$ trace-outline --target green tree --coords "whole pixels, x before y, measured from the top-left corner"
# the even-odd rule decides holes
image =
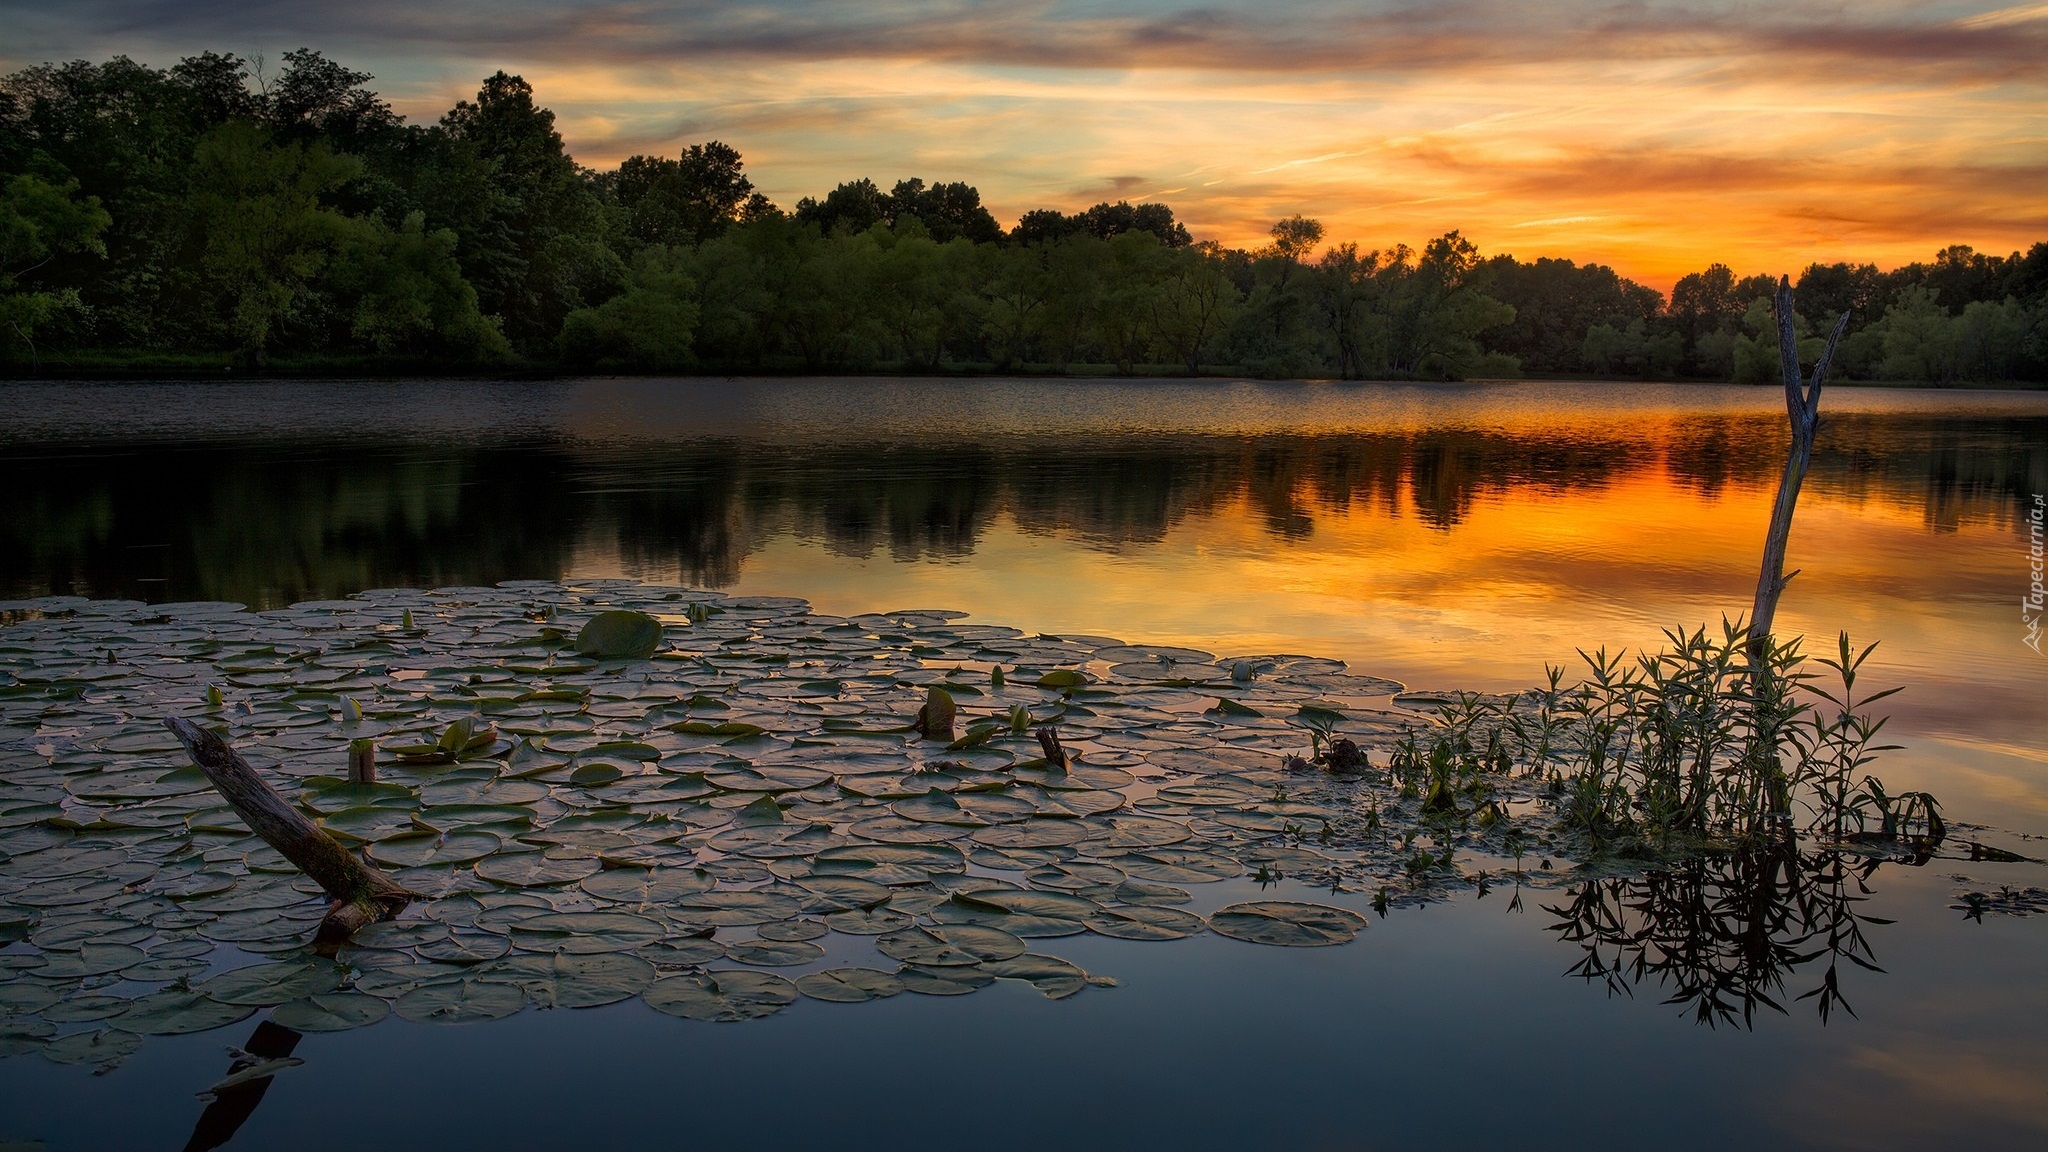
[[[300,318],[310,299],[315,282],[338,247],[352,234],[351,222],[340,213],[323,205],[320,198],[360,173],[360,162],[332,154],[322,143],[273,142],[264,128],[241,120],[221,126],[201,140],[195,152],[186,204],[201,281],[216,304],[220,332],[258,364],[284,328]]]
[[[461,275],[454,232],[427,229],[423,212],[409,213],[395,230],[375,220],[356,220],[343,242],[327,283],[348,319],[348,336],[360,345],[384,354],[440,355],[468,361],[497,360],[509,355],[511,348],[500,331],[479,310],[476,292]]]
[[[550,110],[537,106],[527,81],[500,71],[485,81],[474,100],[459,102],[441,121],[449,137],[469,145],[488,168],[489,182],[501,195],[493,199],[485,226],[503,246],[489,260],[465,261],[465,272],[474,283],[486,312],[502,316],[506,335],[520,348],[552,347],[564,317],[577,308],[602,302],[622,286],[626,267],[605,241],[605,217],[597,192],[566,151]]]
[[[755,194],[752,182],[743,173],[744,164],[738,151],[718,141],[687,146],[675,159],[638,155],[627,158],[615,172],[604,175],[602,182],[627,214],[630,239],[634,246],[694,244],[719,235],[740,218]]]
[[[112,221],[96,197],[79,197],[77,181],[54,184],[25,173],[0,184],[0,346],[10,354],[20,351],[36,358],[35,332],[60,312],[82,308],[76,288],[50,288],[39,285],[36,273],[63,252],[104,256],[102,235]]]
[[[566,317],[560,341],[564,358],[572,364],[588,366],[678,370],[695,365],[695,331],[699,314],[697,286],[692,275],[690,254],[684,251],[656,245],[639,253],[626,290],[596,307],[576,310]]]
[[[1949,312],[1939,304],[1934,291],[1922,284],[1905,289],[1897,302],[1888,308],[1883,319],[1883,360],[1879,371],[1887,379],[1947,384],[1956,377],[1957,331]]]
[[[1225,272],[1217,245],[1210,244],[1163,250],[1162,275],[1156,304],[1154,326],[1163,347],[1193,375],[1199,375],[1206,358],[1233,318],[1240,304],[1235,284]]]

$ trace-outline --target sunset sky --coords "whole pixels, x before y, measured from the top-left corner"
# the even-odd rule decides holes
[[[405,0],[70,0],[0,0],[0,67],[123,54],[160,66],[205,49],[276,58],[302,44],[377,76],[374,86],[410,117],[429,121],[499,67],[530,79],[580,161],[597,167],[715,137],[739,148],[758,187],[784,206],[857,176],[972,181],[1005,225],[1032,207],[1079,208],[1103,199],[1166,200],[1201,238],[1253,245],[1273,220],[1297,212],[1322,219],[1331,236],[1375,248],[1462,228],[1485,252],[1601,261],[1658,287],[1718,259],[1747,274],[1839,259],[1907,263],[1954,242],[2004,254],[2048,236],[2048,3],[1587,2],[1262,0],[1191,5],[1171,0],[711,3],[704,0]]]

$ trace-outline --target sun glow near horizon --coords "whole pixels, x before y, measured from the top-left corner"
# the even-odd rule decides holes
[[[513,3],[482,12],[369,3],[232,13],[96,0],[51,13],[4,0],[20,36],[0,57],[7,66],[121,52],[158,65],[206,49],[275,55],[302,43],[379,77],[374,86],[415,121],[430,121],[499,67],[527,77],[580,161],[597,167],[714,138],[738,147],[758,188],[786,207],[850,178],[968,180],[1005,224],[1034,207],[1074,210],[1104,199],[1166,200],[1199,238],[1256,246],[1274,219],[1298,213],[1321,219],[1330,239],[1379,249],[1460,229],[1485,252],[1605,263],[1656,288],[1718,260],[1744,273],[1794,271],[1812,261],[1913,262],[1955,242],[2003,255],[2048,235],[2048,5],[1872,4],[1848,12],[1799,2],[1763,10],[1723,3],[1547,6],[1540,15],[1488,0],[1448,5],[1290,3],[1193,9],[1145,2],[925,5]]]

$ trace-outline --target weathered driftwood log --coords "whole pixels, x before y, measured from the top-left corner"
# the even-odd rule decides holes
[[[417,895],[357,856],[316,825],[261,778],[253,767],[216,734],[183,717],[172,717],[164,722],[180,739],[192,760],[254,832],[323,888],[332,902],[316,936],[316,943],[337,943],[370,923],[395,916]]]
[[[1764,551],[1760,577],[1748,632],[1748,653],[1753,675],[1760,675],[1768,658],[1775,612],[1780,595],[1796,572],[1784,573],[1784,560],[1799,491],[1808,468],[1818,425],[1818,401],[1837,346],[1850,317],[1845,311],[1839,318],[1809,382],[1803,380],[1794,321],[1793,294],[1788,277],[1781,277],[1775,300],[1783,374],[1792,439],[1786,467],[1778,489]]]

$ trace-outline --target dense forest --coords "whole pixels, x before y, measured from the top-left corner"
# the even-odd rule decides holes
[[[123,59],[32,67],[0,79],[0,363],[8,372],[219,366],[423,370],[1227,372],[1288,377],[1448,378],[1570,374],[1770,381],[1778,374],[1769,275],[1740,276],[1720,263],[1678,280],[1669,299],[1598,264],[1483,255],[1459,232],[1385,250],[1326,240],[1320,222],[1297,216],[1273,224],[1268,245],[1247,251],[1195,240],[1166,204],[1102,203],[1078,212],[1032,210],[1006,230],[967,183],[853,180],[785,210],[754,190],[737,150],[715,141],[597,171],[577,165],[527,82],[501,72],[431,125],[409,124],[366,86],[371,78],[302,48],[273,68],[210,52],[161,70]],[[2002,258],[1957,245],[1904,268],[1815,263],[1797,276],[1798,324],[1815,353],[1834,314],[1853,313],[1838,368],[1853,378],[1953,383],[2048,380],[2048,242]]]

